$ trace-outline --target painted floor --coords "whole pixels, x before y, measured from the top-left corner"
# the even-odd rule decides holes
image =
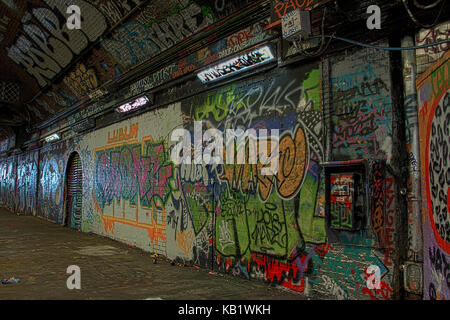
[[[155,265],[150,253],[98,235],[84,233],[58,225],[37,217],[19,216],[0,208],[0,279],[20,278],[18,283],[0,284],[0,300],[105,300],[143,300],[147,299],[192,300],[245,300],[249,299],[262,300],[305,300],[306,296],[276,288],[259,281],[242,279],[229,275],[209,274],[210,270],[200,269],[190,266],[171,265],[170,261],[160,257]],[[78,265],[81,272],[81,289],[67,289],[67,279],[72,275],[65,273],[70,265]]]

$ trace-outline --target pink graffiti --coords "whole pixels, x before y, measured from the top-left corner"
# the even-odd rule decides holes
[[[141,205],[145,207],[150,207],[157,197],[164,204],[172,192],[169,184],[169,180],[173,175],[173,168],[171,163],[167,160],[167,156],[162,143],[145,142],[144,146],[145,150],[141,151],[143,145],[139,143],[131,145],[127,144],[120,146],[115,146],[109,149],[103,149],[96,151],[98,157],[95,175],[96,182],[95,189],[96,198],[101,209],[112,202],[114,198],[119,201],[122,199],[129,200],[131,205],[137,205],[137,196],[139,196]]]

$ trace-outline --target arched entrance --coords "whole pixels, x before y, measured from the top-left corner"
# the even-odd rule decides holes
[[[82,214],[82,170],[81,159],[78,153],[75,152],[70,155],[68,163],[66,172],[65,199],[65,214],[64,225],[75,229],[80,230],[81,226]]]

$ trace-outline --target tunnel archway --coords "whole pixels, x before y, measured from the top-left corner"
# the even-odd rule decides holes
[[[81,230],[82,212],[82,198],[83,194],[82,189],[83,179],[81,159],[77,152],[73,152],[70,156],[67,165],[65,181],[65,208],[64,221],[63,225],[74,229]]]

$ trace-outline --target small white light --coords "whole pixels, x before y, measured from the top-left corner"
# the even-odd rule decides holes
[[[265,46],[225,61],[212,67],[202,71],[197,74],[202,83],[207,83],[221,79],[255,67],[273,60],[274,58],[273,54],[268,46]]]
[[[116,112],[123,113],[133,110],[146,104],[150,101],[149,100],[147,96],[143,96],[141,97],[136,99],[135,101],[126,103],[116,108]]]
[[[51,142],[55,141],[60,140],[60,135],[56,133],[52,134],[46,137],[45,140],[47,142]]]

